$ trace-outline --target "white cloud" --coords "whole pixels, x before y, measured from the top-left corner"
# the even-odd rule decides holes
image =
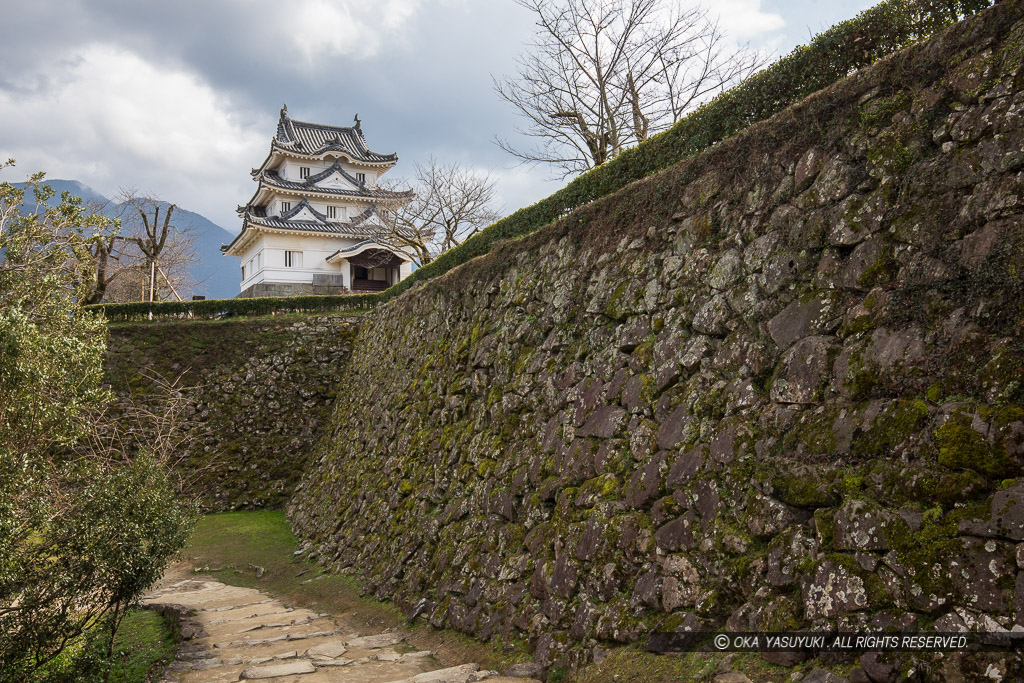
[[[421,0],[386,0],[382,2],[366,2],[362,0],[292,0],[285,3],[274,1],[265,7],[274,20],[266,24],[269,39],[276,36],[285,38],[290,50],[302,56],[307,65],[314,65],[320,60],[341,56],[365,58],[378,54],[387,42],[396,38],[413,20],[421,4]]]
[[[500,209],[505,215],[513,213],[520,208],[526,207],[549,196],[565,185],[567,181],[547,179],[546,174],[547,168],[531,168],[525,165],[518,165],[510,168],[487,169],[481,168],[476,170],[487,173],[496,181],[495,187],[496,193],[495,208]]]
[[[781,30],[785,23],[782,17],[778,14],[761,11],[762,0],[715,0],[707,4],[710,14],[720,16],[720,26],[730,38],[740,41],[747,41],[771,32]]]
[[[65,58],[67,69],[59,74],[26,74],[13,90],[0,90],[0,117],[5,123],[6,149],[0,150],[0,156],[16,158],[21,172],[45,170],[50,178],[78,178],[109,196],[126,185],[198,211],[232,230],[234,205],[245,202],[252,190],[246,171],[262,159],[273,124],[267,115],[256,121],[243,121],[227,99],[217,93],[197,75],[180,69],[159,68],[137,54],[103,44],[90,44]]]

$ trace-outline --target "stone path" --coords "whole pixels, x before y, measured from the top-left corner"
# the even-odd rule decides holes
[[[269,680],[273,683],[318,683],[322,682],[355,683],[465,683],[486,680],[490,683],[536,683],[534,679],[499,676],[497,672],[480,670],[476,663],[441,669],[430,651],[418,651],[404,644],[405,636],[401,631],[366,635],[351,633],[331,617],[306,610],[290,608],[258,590],[229,586],[204,576],[184,578],[171,575],[142,601],[176,613],[181,624],[183,638],[176,661],[166,668],[163,681],[179,683],[209,683],[244,680]]]

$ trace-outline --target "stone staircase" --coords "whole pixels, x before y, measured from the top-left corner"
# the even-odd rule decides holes
[[[536,683],[535,679],[500,675],[496,672],[482,670],[474,663],[441,669],[430,651],[418,651],[404,643],[405,633],[397,631],[366,635],[347,632],[331,616],[289,607],[257,590],[230,586],[206,577],[194,577],[159,587],[144,599],[144,603],[162,611],[173,613],[181,627],[182,639],[177,658],[165,671],[163,681],[167,683],[212,683],[243,680],[268,680],[280,683],[317,683],[321,682],[354,683],[467,683],[486,680],[490,683]]]

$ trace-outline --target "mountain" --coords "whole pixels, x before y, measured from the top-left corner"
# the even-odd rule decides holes
[[[190,227],[193,233],[198,261],[192,266],[192,277],[197,284],[193,293],[212,298],[232,298],[239,292],[240,276],[237,259],[226,257],[220,251],[220,245],[228,243],[235,237],[232,233],[217,225],[202,215],[183,208],[179,205],[175,210],[172,222],[180,228]],[[56,192],[54,200],[58,201],[62,192],[67,191],[71,194],[82,198],[85,202],[103,205],[102,213],[113,217],[121,213],[122,206],[76,180],[46,180],[45,182]],[[31,196],[26,196],[26,209],[34,209],[35,205]],[[169,202],[157,202],[165,211]],[[25,183],[18,183],[21,188]]]

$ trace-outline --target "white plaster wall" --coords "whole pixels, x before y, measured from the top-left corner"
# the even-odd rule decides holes
[[[301,181],[300,167],[310,167],[310,175],[314,175],[333,166],[335,158],[329,157],[322,160],[315,159],[303,160],[285,159],[277,171],[282,178],[293,181]],[[341,159],[341,165],[344,170],[354,177],[357,173],[365,173],[367,185],[371,187],[376,187],[376,180],[385,172],[375,168],[370,168],[349,163]]]
[[[328,203],[340,208],[336,221],[343,222],[366,210],[370,205],[370,201],[358,202],[340,199],[330,201],[318,199],[307,199],[308,203],[317,211],[326,216]],[[269,216],[280,216],[282,212],[282,202],[290,202],[293,210],[301,201],[301,196],[279,194],[275,194],[269,204],[267,212]]]
[[[281,177],[293,181],[301,181],[300,167],[310,167],[310,175],[314,175],[330,167],[334,161],[317,160],[313,159],[301,161],[288,159],[284,161],[278,172]]]
[[[325,258],[360,241],[348,238],[294,234],[260,234],[241,256],[241,263],[247,263],[254,258],[259,266],[241,282],[240,290],[261,282],[304,283],[312,283],[314,273],[342,274],[346,288],[350,286],[350,270],[346,259],[334,264],[327,263]],[[302,251],[302,268],[285,267],[285,251]]]

